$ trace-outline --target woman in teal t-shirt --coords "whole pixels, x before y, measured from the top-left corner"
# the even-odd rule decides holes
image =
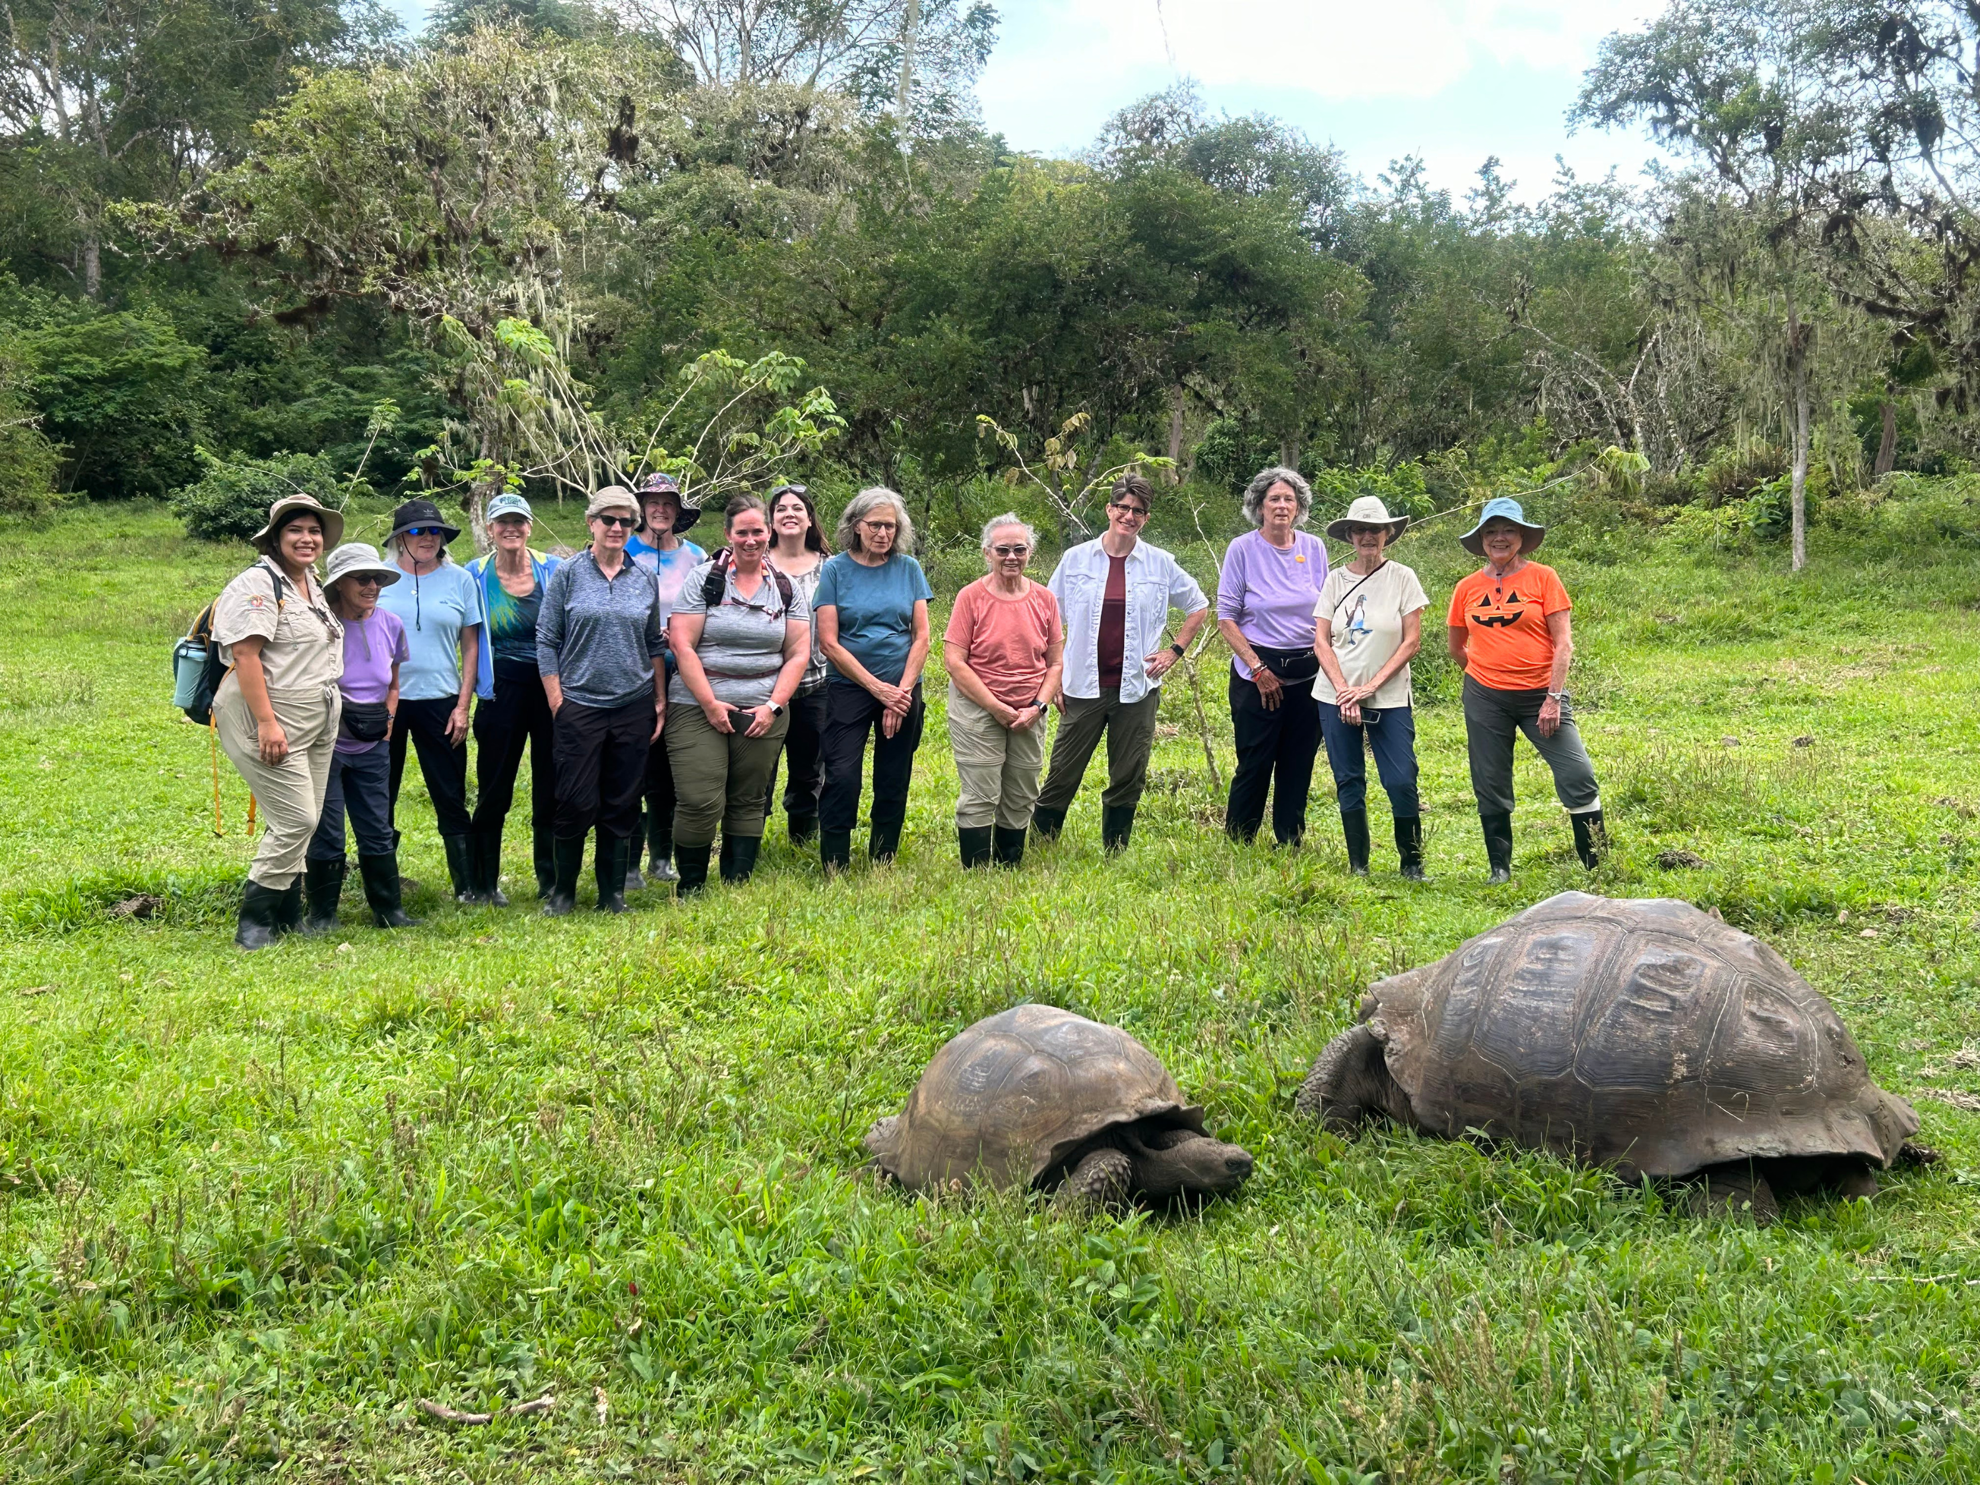
[[[841,551],[823,564],[813,603],[818,640],[830,663],[827,712],[820,747],[825,779],[820,808],[821,859],[828,872],[847,867],[862,787],[863,757],[869,732],[874,738],[873,795],[869,855],[877,863],[894,859],[904,823],[914,757],[925,720],[920,679],[930,646],[928,603],[933,593],[917,560],[906,553],[913,545],[913,526],[901,496],[880,486],[861,492],[845,509],[834,538]]]

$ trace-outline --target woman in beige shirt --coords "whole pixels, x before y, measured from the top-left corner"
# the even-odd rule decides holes
[[[338,685],[343,669],[343,631],[312,571],[319,554],[341,541],[344,519],[305,493],[275,501],[266,524],[251,540],[263,557],[229,584],[214,605],[211,630],[229,670],[215,694],[214,715],[220,745],[253,792],[266,828],[244,889],[235,942],[243,949],[258,949],[301,925],[305,852],[320,818],[342,709]]]

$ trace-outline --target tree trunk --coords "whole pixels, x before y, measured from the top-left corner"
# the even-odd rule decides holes
[[[92,300],[100,300],[102,291],[101,278],[101,237],[93,230],[85,236],[81,248],[81,273],[85,295]]]
[[[1881,404],[1882,424],[1882,435],[1873,467],[1873,478],[1881,478],[1891,472],[1894,466],[1897,431],[1896,408],[1892,393],[1894,389],[1888,388]]]
[[[902,36],[902,59],[898,85],[897,114],[904,128],[908,113],[911,93],[914,59],[920,15],[919,0],[907,0]]]
[[[1286,468],[1297,469],[1301,451],[1301,439],[1297,433],[1283,434],[1280,441],[1279,463]]]
[[[1172,465],[1168,473],[1168,483],[1172,485],[1180,484],[1182,479],[1181,463],[1185,408],[1185,390],[1180,384],[1172,388],[1169,432],[1167,453]]]
[[[1793,401],[1793,442],[1791,476],[1791,567],[1798,572],[1806,565],[1806,484],[1809,464],[1811,415],[1809,377],[1809,361],[1815,326],[1801,319],[1791,298],[1788,307],[1788,369]]]

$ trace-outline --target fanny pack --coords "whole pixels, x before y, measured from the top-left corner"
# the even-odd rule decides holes
[[[362,742],[376,742],[386,739],[391,726],[391,714],[384,702],[362,703],[344,699],[339,732],[347,739]]]
[[[1265,668],[1270,670],[1282,683],[1298,684],[1312,680],[1319,674],[1320,668],[1318,657],[1312,648],[1296,649],[1285,649],[1254,645],[1254,649]]]

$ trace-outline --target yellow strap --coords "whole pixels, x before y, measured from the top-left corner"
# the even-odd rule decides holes
[[[251,837],[254,830],[256,821],[256,797],[250,793],[247,821],[247,830]]]

